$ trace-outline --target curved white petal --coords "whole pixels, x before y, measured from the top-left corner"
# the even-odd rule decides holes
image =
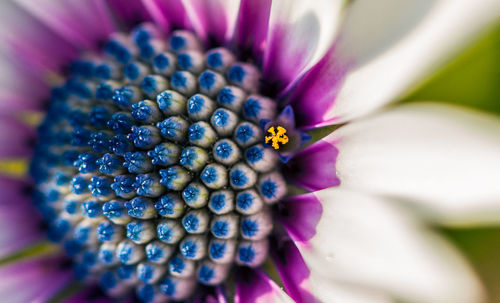
[[[344,84],[337,96],[334,106],[326,115],[330,119],[338,118],[339,123],[372,111],[396,99],[421,82],[433,71],[449,60],[452,55],[478,35],[485,26],[489,25],[500,17],[500,0],[423,0],[419,1],[409,0],[360,0],[353,1],[347,12],[346,20],[339,30],[339,39],[336,44],[336,57],[342,64],[351,66],[351,72],[346,76]]]
[[[310,67],[320,59],[333,42],[340,19],[340,13],[344,0],[316,0],[312,1],[292,0],[273,0],[270,13],[267,40],[264,51],[263,71],[265,76],[280,82],[281,86],[286,86],[299,75],[299,73]]]
[[[339,129],[325,139],[333,141],[339,151],[336,166],[342,187],[381,195],[398,197],[399,199],[415,203],[440,219],[452,223],[475,223],[491,220],[500,222],[500,147],[500,119],[491,115],[442,104],[423,103],[404,105],[364,120],[353,122]]]
[[[459,255],[442,237],[418,224],[408,212],[390,201],[336,188],[331,188],[316,193],[323,205],[323,213],[317,227],[317,234],[305,243],[298,243],[300,249],[313,274],[326,281],[347,283],[378,292],[382,291],[397,301],[421,303],[477,303],[483,301],[483,291],[475,275]],[[383,300],[384,296],[379,295],[377,300]]]

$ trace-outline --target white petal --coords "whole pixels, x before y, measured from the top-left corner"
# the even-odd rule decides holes
[[[327,114],[327,118],[339,118],[338,123],[368,113],[400,97],[410,89],[421,83],[425,77],[449,60],[457,52],[500,16],[500,0],[438,0],[415,1],[411,0],[360,0],[353,2],[348,10],[345,22],[339,31],[339,40],[336,44],[336,55],[340,63],[350,65],[352,69],[347,75],[333,107]]]
[[[440,219],[452,223],[474,223],[490,220],[500,222],[500,156],[500,120],[496,117],[447,105],[426,103],[405,105],[367,119],[348,124],[326,138],[334,143],[339,150],[336,166],[342,187],[388,196],[392,196],[415,203]]]
[[[388,295],[378,291],[352,285],[345,285],[341,283],[330,281],[324,278],[318,277],[313,274],[309,277],[312,291],[319,302],[328,302],[351,303],[396,303]]]
[[[483,293],[479,282],[472,271],[454,249],[438,235],[418,224],[408,212],[399,207],[393,201],[380,199],[336,188],[316,192],[323,205],[323,215],[317,227],[317,234],[306,243],[298,243],[305,260],[314,274],[328,281],[338,281],[377,291],[383,291],[393,298],[404,302],[441,303],[463,303],[482,302]],[[379,296],[379,301],[384,299]]]
[[[269,77],[279,79],[286,85],[296,78],[298,74],[318,61],[332,44],[340,19],[340,12],[344,1],[338,0],[316,0],[312,1],[292,0],[272,0],[266,47],[265,48],[263,73]]]

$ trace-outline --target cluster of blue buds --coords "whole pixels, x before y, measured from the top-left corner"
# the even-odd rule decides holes
[[[61,243],[74,262],[76,275],[80,279],[99,283],[108,294],[120,297],[134,289],[139,299],[145,302],[188,299],[200,284],[212,286],[222,284],[236,266],[259,267],[268,257],[268,237],[273,230],[270,206],[286,196],[286,184],[278,168],[279,156],[264,141],[264,132],[259,125],[260,121],[274,119],[277,110],[275,101],[258,94],[260,72],[254,65],[238,61],[227,48],[215,48],[205,52],[196,36],[190,31],[174,31],[168,39],[152,24],[141,24],[129,34],[119,33],[113,35],[99,54],[88,54],[72,63],[66,82],[53,90],[46,118],[39,129],[39,138],[31,168],[31,174],[36,183],[35,202],[47,222],[50,239]]]

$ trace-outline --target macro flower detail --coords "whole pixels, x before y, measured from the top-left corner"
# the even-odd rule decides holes
[[[477,303],[485,296],[474,272],[445,239],[422,224],[421,213],[409,211],[405,204],[416,205],[446,222],[458,221],[468,209],[466,198],[481,197],[480,192],[496,196],[499,190],[474,180],[489,173],[500,143],[497,137],[486,148],[480,130],[486,120],[450,107],[425,104],[401,105],[385,108],[488,23],[499,4],[483,0],[484,5],[468,2],[371,1],[217,0],[74,0],[8,0],[1,4],[0,59],[0,107],[12,115],[0,117],[0,163],[29,163],[29,173],[17,179],[0,165],[0,228],[12,233],[0,232],[0,281],[0,295],[7,302],[83,302],[102,301],[258,303],[291,302],[386,302]],[[443,160],[440,153],[451,145],[463,147]],[[474,170],[469,174],[456,175],[457,162]],[[481,161],[469,160],[480,149]],[[450,35],[449,28],[468,28]],[[497,129],[499,123],[492,120],[488,127]]]

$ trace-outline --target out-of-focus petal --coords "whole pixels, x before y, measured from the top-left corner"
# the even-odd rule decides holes
[[[139,22],[143,21],[147,21],[151,19],[151,17],[146,7],[143,5],[141,0],[126,0],[126,6],[123,0],[104,0],[112,10],[114,14],[120,17],[120,19],[129,23]]]
[[[12,55],[12,57],[7,59],[17,61],[18,64],[24,64],[29,66],[34,73],[33,68],[41,68],[54,70],[60,67],[62,62],[67,61],[75,55],[75,49],[65,40],[52,31],[51,29],[35,19],[11,0],[7,0],[0,3],[0,15],[3,25],[0,29],[0,35],[1,43],[0,48],[2,51],[3,55]]]
[[[314,236],[316,232],[316,227],[322,215],[322,205],[318,198],[312,192],[307,194],[304,194],[285,198],[279,205],[279,213],[278,217],[280,222],[293,240],[300,242],[305,242]]]
[[[390,0],[373,1],[369,0],[352,1],[347,11],[345,21],[339,31],[339,38],[336,43],[334,59],[349,67],[350,71],[335,99],[330,100],[335,103],[324,115],[323,120],[337,119],[337,122],[343,122],[370,112],[390,102],[394,101],[425,80],[425,77],[450,60],[452,56],[478,35],[485,27],[496,21],[500,14],[500,2],[496,0],[480,0],[476,1],[462,0],[453,1],[443,0],[436,1]],[[310,89],[319,90],[324,86],[320,82],[317,86],[313,85]],[[325,68],[325,74],[318,77],[325,77],[332,72]],[[333,85],[334,89],[339,90]]]
[[[339,185],[340,181],[337,176],[335,167],[338,150],[333,144],[328,141],[318,141],[293,156],[285,166],[285,175],[294,183],[308,190],[319,190]]]
[[[326,137],[325,141],[333,142],[339,150],[336,166],[342,187],[374,194],[396,197],[402,200],[414,203],[442,221],[453,223],[478,223],[492,220],[500,223],[500,187],[498,183],[500,174],[500,120],[494,116],[453,106],[428,103],[420,104],[416,103],[398,107],[370,118],[348,124]]]
[[[105,10],[105,6],[95,5],[99,2],[93,1],[38,0],[36,1],[26,0],[14,0],[14,1],[57,34],[79,47],[84,47],[89,50],[98,46],[96,42],[107,37],[114,29],[109,15]]]
[[[42,105],[40,102],[43,97],[47,95],[48,89],[45,81],[48,76],[49,71],[56,71],[77,54],[74,47],[43,24],[35,19],[22,9],[11,1],[2,1],[0,5],[0,16],[3,25],[0,31],[0,110],[11,112],[17,109],[40,109]]]
[[[164,29],[166,30],[170,30],[174,27],[186,29],[192,29],[186,12],[184,6],[180,0],[162,1],[164,0],[142,0],[142,3],[149,13],[154,21]]]
[[[5,177],[0,177],[0,258],[4,257],[43,238],[43,232],[40,227],[41,219],[33,206],[31,197],[25,193],[28,186],[28,182],[12,179]]]
[[[294,81],[304,69],[310,67],[319,60],[331,45],[334,38],[340,17],[340,12],[344,1],[338,0],[319,0],[311,1],[289,0],[273,0],[271,6],[268,31],[264,53],[263,74],[267,81],[278,92]]]
[[[308,242],[296,242],[302,255],[315,277],[334,282],[337,281],[384,292],[392,297],[402,301],[429,303],[444,303],[453,302],[458,303],[483,302],[483,291],[476,276],[455,249],[436,233],[422,226],[397,202],[387,199],[378,198],[337,188],[331,188],[315,193],[322,202],[323,214],[317,226],[317,232]]]
[[[242,267],[237,275],[235,299],[235,303],[292,303],[293,301],[274,281],[259,269],[254,269]]]
[[[333,281],[311,274],[310,281],[311,289],[315,295],[316,299],[320,302],[330,302],[353,303],[396,303],[397,301],[384,292],[355,285],[348,283],[341,283],[337,281]]]
[[[29,144],[35,137],[35,130],[14,118],[0,117],[0,159],[12,157],[26,157],[32,154],[33,147]]]
[[[229,0],[183,0],[183,3],[194,30],[200,38],[204,40],[207,45],[218,44],[223,44],[229,40],[233,33],[239,6],[239,1]]]
[[[110,303],[114,302],[113,299],[112,299],[108,297],[98,289],[88,287],[90,288],[85,288],[72,296],[64,300],[64,303]],[[131,301],[130,299],[129,302]]]
[[[261,64],[268,28],[272,0],[242,0],[240,6],[233,38],[236,48],[244,58],[252,54],[258,64]]]
[[[72,274],[70,270],[61,268],[60,263],[62,259],[59,257],[52,257],[45,256],[27,260],[23,260],[0,267],[0,296],[3,302],[15,303],[38,302],[48,302],[51,297],[65,286],[72,281],[71,276]]]
[[[284,241],[276,241],[277,243],[272,242],[273,248],[271,251],[273,260],[280,276],[282,282],[289,296],[297,303],[311,303],[316,301],[312,291],[310,280],[310,271],[304,261],[299,251],[295,245],[291,240],[286,240]]]

